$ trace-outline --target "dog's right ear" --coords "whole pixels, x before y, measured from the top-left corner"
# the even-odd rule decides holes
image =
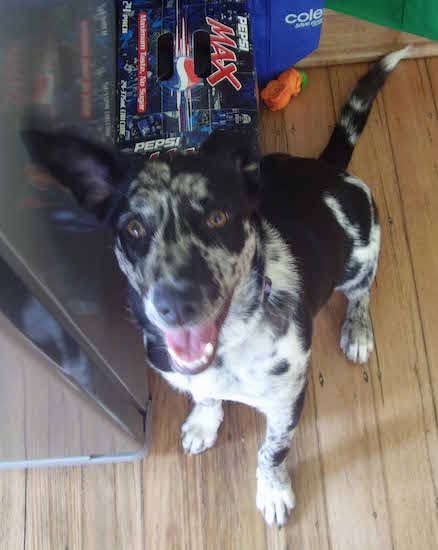
[[[260,190],[260,153],[258,141],[258,137],[256,133],[239,133],[231,131],[221,130],[215,130],[206,140],[202,145],[200,149],[200,154],[206,154],[219,160],[219,162],[224,160],[232,163],[237,170],[241,173],[245,181],[248,193],[253,202],[258,201]]]
[[[128,156],[102,145],[96,144],[76,135],[64,131],[50,132],[31,129],[22,132],[22,136],[33,162],[46,170],[63,185],[70,189],[80,205],[94,214],[101,221],[105,219],[109,208],[113,201],[111,200],[118,188],[133,172],[132,161]]]
[[[248,133],[244,133],[240,134],[236,132],[224,130],[216,130],[210,134],[200,148],[200,152],[224,160],[232,161],[237,169],[245,173],[258,172],[259,155],[258,140],[256,135]]]

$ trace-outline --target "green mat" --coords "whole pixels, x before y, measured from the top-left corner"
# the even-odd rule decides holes
[[[438,41],[438,0],[326,0],[325,7],[362,19],[384,26],[426,37]]]

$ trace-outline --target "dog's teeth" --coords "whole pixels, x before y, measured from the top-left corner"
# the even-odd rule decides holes
[[[212,343],[207,343],[205,347],[205,356],[210,357],[213,355],[214,351],[214,347]]]
[[[169,347],[168,350],[169,355],[173,358],[171,359],[173,359],[178,362],[179,360],[177,355],[172,348]]]
[[[168,350],[170,355],[174,360],[176,362],[181,366],[185,368],[191,369],[195,369],[201,366],[207,365],[209,361],[214,350],[212,344],[207,344],[206,349],[204,354],[201,358],[194,361],[185,361],[178,357],[176,353],[171,349]]]

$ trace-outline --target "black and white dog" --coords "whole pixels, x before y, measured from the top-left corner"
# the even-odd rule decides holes
[[[267,437],[259,453],[257,476],[257,505],[268,523],[284,524],[296,502],[285,462],[303,405],[312,334],[312,320],[336,288],[350,300],[341,336],[341,347],[351,361],[366,362],[374,346],[369,310],[370,290],[376,271],[380,244],[380,229],[375,204],[365,183],[346,171],[355,145],[367,119],[375,96],[392,70],[406,54],[406,49],[387,55],[361,79],[349,97],[329,143],[319,159],[303,159],[281,154],[265,156],[260,164],[253,161],[250,147],[222,133],[213,135],[198,154],[151,161],[109,150],[74,135],[31,130],[23,134],[34,159],[68,187],[81,205],[114,228],[116,257],[130,284],[131,307],[142,329],[149,362],[175,387],[192,395],[195,406],[181,429],[184,451],[197,454],[214,445],[223,416],[222,400],[243,402],[265,413],[267,420]]]

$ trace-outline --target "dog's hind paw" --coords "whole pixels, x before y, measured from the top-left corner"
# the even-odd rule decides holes
[[[262,514],[267,524],[271,526],[275,523],[282,528],[287,522],[292,511],[295,506],[296,502],[295,496],[292,489],[290,479],[284,482],[274,478],[270,479],[266,478],[258,469],[257,474],[257,492],[256,503],[257,507]]]
[[[340,347],[349,360],[358,363],[366,363],[369,359],[374,347],[373,331],[370,317],[368,311],[359,316],[349,316],[344,323],[341,333]]]
[[[210,402],[196,404],[194,408],[186,420],[181,429],[182,444],[185,452],[191,454],[199,454],[213,446],[216,441],[218,430],[223,419],[223,409],[220,401]]]

